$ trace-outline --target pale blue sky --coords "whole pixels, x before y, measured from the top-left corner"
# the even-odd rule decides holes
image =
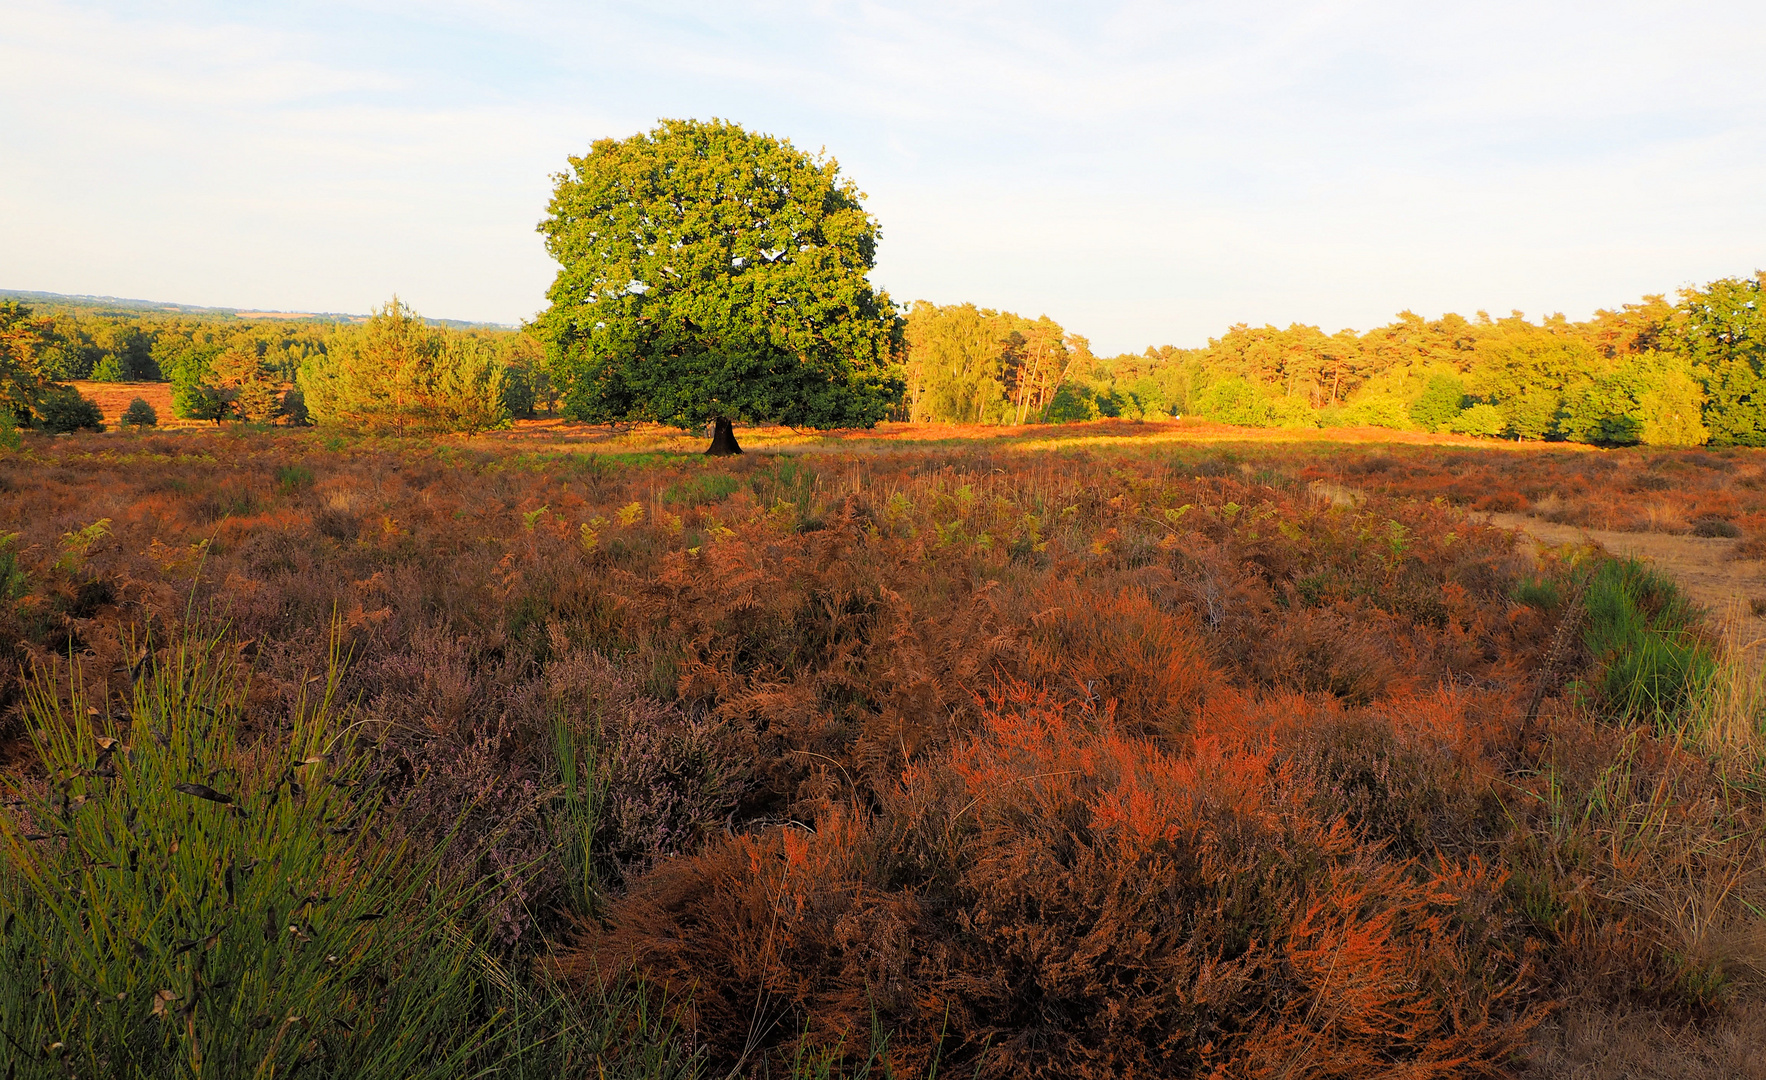
[[[876,280],[898,300],[970,301],[1056,319],[1106,354],[1158,344],[1198,345],[1237,321],[1370,327],[1403,309],[1588,314],[1596,308],[1766,266],[1766,4],[1300,2],[1055,4],[971,2],[615,4],[450,0],[420,4],[8,3],[0,27],[0,287],[114,295],[222,306],[363,312],[396,292],[428,316],[513,322],[540,310],[553,269],[535,232],[555,171],[596,137],[634,134],[663,116],[722,117],[834,154],[867,194],[884,232]]]

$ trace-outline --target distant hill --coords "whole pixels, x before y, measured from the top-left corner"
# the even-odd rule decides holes
[[[29,290],[0,289],[0,300],[12,300],[27,304],[42,313],[61,312],[83,315],[136,315],[148,313],[224,321],[245,320],[309,321],[343,323],[365,322],[369,316],[362,314],[323,312],[293,312],[199,306],[166,302],[82,294],[66,294]],[[427,324],[461,329],[514,329],[509,324],[426,318]]]

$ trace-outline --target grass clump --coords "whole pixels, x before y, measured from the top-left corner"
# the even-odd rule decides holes
[[[1718,663],[1711,645],[1698,632],[1699,612],[1671,580],[1635,559],[1605,561],[1595,568],[1584,597],[1589,619],[1582,638],[1589,652],[1602,666],[1597,680],[1613,718],[1625,722],[1652,722],[1660,732],[1672,729],[1712,679]]]
[[[735,477],[725,473],[708,473],[684,479],[673,484],[662,492],[661,501],[667,505],[693,507],[708,505],[722,501],[740,489],[743,484]]]
[[[303,464],[290,464],[277,467],[276,478],[278,487],[283,494],[291,494],[312,487],[315,481],[315,475],[311,469]]]
[[[7,912],[0,947],[0,1024],[10,1076],[263,1077],[292,1074],[360,1078],[554,1074],[569,1061],[608,1055],[634,1076],[687,1076],[693,1061],[639,993],[622,987],[580,1008],[546,986],[527,987],[472,942],[469,890],[449,889],[435,872],[434,858],[410,851],[384,818],[370,752],[336,707],[338,657],[317,701],[302,700],[289,726],[249,745],[241,739],[244,680],[231,653],[212,641],[188,640],[154,658],[120,714],[39,676],[27,690],[30,739],[41,772],[37,782],[14,782],[0,824],[0,906]]]

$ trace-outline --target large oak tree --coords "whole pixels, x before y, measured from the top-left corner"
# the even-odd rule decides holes
[[[568,415],[587,421],[650,420],[689,428],[716,422],[712,453],[739,452],[729,425],[734,420],[820,429],[872,426],[899,405],[905,387],[896,369],[903,324],[887,294],[870,286],[879,229],[852,180],[840,176],[836,162],[724,121],[665,120],[647,134],[598,141],[557,178],[549,216],[538,226],[560,267],[539,325]]]

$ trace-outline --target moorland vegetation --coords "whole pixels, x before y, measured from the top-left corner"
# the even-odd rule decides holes
[[[125,1049],[186,1075],[236,1075],[239,1061],[334,1075],[457,1075],[484,1064],[576,1075],[856,1075],[864,1068],[990,1076],[1493,1076],[1571,1052],[1589,1017],[1691,1037],[1713,1071],[1760,1028],[1762,763],[1757,685],[1665,578],[1587,550],[1534,559],[1433,491],[1442,471],[1524,491],[1583,490],[1613,457],[1487,450],[1111,446],[1085,451],[876,447],[724,458],[563,454],[495,444],[228,431],[30,441],[0,462],[7,518],[5,635],[7,931],[0,1008],[21,1076],[100,1072]],[[1761,518],[1766,463],[1737,451],[1629,457],[1608,491],[1704,490],[1738,522]],[[422,1062],[376,1049],[433,1046]]]
[[[520,331],[431,324],[395,300],[364,321],[266,322],[231,316],[0,310],[0,1036],[6,1076],[647,1077],[1354,1077],[1749,1075],[1766,1032],[1766,686],[1739,633],[1766,598],[1716,624],[1660,572],[1585,544],[1535,550],[1481,515],[1524,510],[1563,522],[1685,530],[1757,557],[1766,528],[1760,275],[1574,322],[1410,317],[1363,335],[1237,327],[1207,347],[1101,360],[1051,320],[924,302],[902,314],[867,282],[878,230],[835,163],[717,121],[672,123],[571,160],[542,229],[561,265],[548,313]],[[736,451],[732,421],[871,430],[891,413],[909,422],[873,438],[773,429],[744,457],[645,452],[637,421],[716,426],[712,450]],[[163,434],[145,397],[111,434],[70,377],[171,378],[175,413],[214,424]],[[1524,446],[1377,445],[1247,437],[1246,427],[1342,423],[1528,439]],[[915,440],[916,420],[985,426],[1004,438]],[[614,429],[551,422],[485,434],[552,409]],[[1590,454],[1538,440],[1653,446]],[[1080,445],[1043,425],[1095,419]]]

